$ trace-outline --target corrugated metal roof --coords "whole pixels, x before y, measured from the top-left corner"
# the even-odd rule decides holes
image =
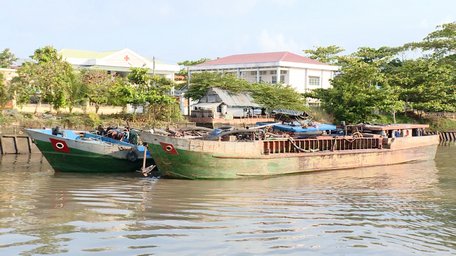
[[[241,93],[235,94],[219,88],[211,88],[212,90],[218,94],[223,103],[224,103],[228,106],[233,107],[253,107],[260,108],[261,106],[253,101],[253,98],[247,93]]]
[[[296,54],[289,52],[270,52],[266,53],[241,54],[228,56],[208,61],[204,63],[197,65],[198,66],[218,65],[237,64],[253,63],[276,62],[282,61],[291,62],[303,63],[312,64],[316,64],[318,65],[325,64],[313,59],[312,59]]]
[[[217,107],[221,104],[223,103],[219,102],[216,103],[198,103],[192,106],[201,108],[206,109],[213,109]]]
[[[302,111],[293,110],[285,109],[275,109],[277,110],[273,110],[272,113],[277,114],[282,114],[292,116],[307,116],[307,113]]]

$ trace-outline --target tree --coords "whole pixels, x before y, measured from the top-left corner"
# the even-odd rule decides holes
[[[33,63],[29,62],[25,62],[17,71],[17,76],[12,79],[11,84],[9,90],[11,95],[14,95],[14,98],[19,106],[30,102],[31,98],[36,95],[40,92],[39,88],[36,85],[33,80],[33,70],[32,72]]]
[[[56,49],[51,46],[45,46],[45,47],[37,49],[31,57],[37,63],[28,63],[26,70],[28,70],[31,80],[29,82],[35,85],[40,93],[42,99],[50,104],[55,109],[59,112],[59,109],[67,105],[68,90],[67,90],[71,82],[71,78],[73,71],[72,66],[61,58],[58,54]]]
[[[148,109],[147,113],[148,115],[148,119],[154,125],[156,121],[168,121],[168,122],[172,119],[177,119],[180,117],[180,113],[178,101],[170,93],[173,86],[174,88],[174,82],[166,78],[158,76],[152,77],[152,82],[153,86],[149,90],[146,96],[146,100]]]
[[[51,46],[44,46],[46,47],[39,48],[35,50],[33,55],[29,57],[31,57],[31,58],[39,63],[53,62],[60,61],[62,60],[61,56],[60,56],[55,48]]]
[[[188,90],[185,94],[185,97],[196,99],[199,99],[204,96],[209,88],[215,87],[227,90],[234,93],[237,93],[248,90],[249,84],[246,80],[238,78],[232,74],[226,74],[215,72],[203,72],[192,74],[192,78]]]
[[[291,86],[279,84],[257,83],[251,85],[249,91],[256,103],[262,106],[267,110],[270,111],[278,109],[287,109],[304,111],[308,110],[306,109],[304,96],[300,94],[293,88]]]
[[[112,75],[106,73],[106,71],[100,70],[91,70],[87,69],[81,71],[81,78],[82,82],[86,87],[86,95],[90,102],[95,105],[95,112],[98,113],[100,106],[104,104],[108,103],[109,97],[109,92],[110,88],[114,85],[114,80]]]
[[[259,83],[251,84],[245,80],[238,78],[232,74],[228,74],[205,72],[193,74],[189,89],[184,96],[195,99],[199,99],[203,97],[209,88],[215,87],[226,90],[232,93],[249,93],[257,104],[264,106],[267,110],[282,109],[305,110],[305,102],[301,94],[295,91],[292,87],[284,85],[278,84]]]
[[[132,97],[132,102],[131,102],[134,106],[135,110],[134,114],[136,114],[136,108],[140,105],[144,106],[143,107],[144,112],[145,110],[145,106],[147,95],[150,89],[150,84],[152,79],[150,75],[148,74],[149,70],[148,68],[131,68],[131,72],[128,75],[128,81],[133,85],[135,89],[133,94]]]
[[[386,65],[393,59],[395,55],[401,51],[403,49],[400,47],[388,47],[384,46],[379,48],[378,49],[369,47],[362,47],[358,48],[358,50],[352,54],[352,56],[360,58],[363,62],[370,63],[377,63],[377,65]]]
[[[86,101],[88,93],[88,89],[87,85],[82,82],[82,80],[81,73],[77,72],[72,72],[69,76],[68,87],[66,88],[68,94],[67,103],[69,110],[70,113],[72,113],[74,107],[80,105]]]
[[[403,48],[410,49],[415,49],[419,48],[425,51],[430,51],[433,58],[438,59],[443,59],[451,61],[454,64],[456,60],[456,22],[451,22],[453,23],[448,23],[437,26],[437,30],[432,32],[425,37],[422,42],[416,42],[405,44]]]
[[[188,76],[187,71],[186,67],[187,67],[200,64],[206,62],[210,60],[209,58],[200,58],[200,59],[192,61],[191,60],[187,60],[180,62],[176,63],[179,64],[177,65],[184,66],[184,68],[181,68],[177,75],[179,75]]]
[[[38,102],[44,101],[49,103],[51,107],[59,111],[59,109],[67,105],[68,89],[71,81],[71,77],[73,70],[70,64],[62,60],[55,49],[51,46],[47,46],[36,50],[32,58],[36,62],[25,62],[18,70],[18,78],[14,80],[13,87],[12,85],[13,92],[19,99],[20,104],[26,103],[25,101],[29,100],[32,95],[38,96]]]
[[[10,99],[10,95],[7,89],[6,82],[5,84],[4,78],[2,73],[0,73],[0,110],[3,109]]]
[[[0,68],[8,68],[12,66],[12,65],[17,59],[13,53],[12,54],[9,48],[5,48],[1,53],[0,51]]]
[[[147,117],[153,127],[157,121],[170,121],[174,117],[181,116],[179,111],[179,115],[175,115],[176,105],[178,108],[178,103],[174,97],[170,94],[171,90],[174,86],[174,82],[164,77],[158,76],[151,76],[148,74],[149,70],[145,68],[132,68],[128,78],[129,82],[133,84],[132,103],[136,105],[140,104],[143,106],[144,112],[147,112]]]
[[[346,121],[350,123],[356,123],[368,121],[375,116],[375,110],[379,110],[380,89],[379,85],[383,84],[385,81],[384,75],[380,72],[379,66],[364,62],[361,58],[351,56],[347,56],[340,59],[342,64],[341,73],[334,78],[332,82],[333,87],[329,89],[317,89],[314,93],[314,97],[319,98],[322,102],[322,107],[328,112],[333,114],[337,121]]]
[[[399,96],[402,101],[406,102],[409,108],[424,111],[456,111],[455,99],[456,91],[455,80],[456,72],[452,66],[447,64],[442,64],[435,60],[423,58],[413,60],[408,60],[404,62],[390,73],[391,82],[401,88]]]
[[[125,79],[120,77],[116,77],[113,86],[111,86],[109,90],[109,94],[110,96],[108,100],[108,104],[111,104],[115,106],[120,106],[123,108],[123,112],[125,112],[127,104],[133,103],[135,92],[135,88]]]
[[[317,47],[314,50],[310,49],[304,50],[304,54],[305,52],[309,58],[317,60],[323,63],[332,64],[337,64],[338,60],[337,61],[338,56],[337,55],[342,52],[344,51],[344,49],[338,46],[334,45],[329,45],[331,46],[323,47]]]

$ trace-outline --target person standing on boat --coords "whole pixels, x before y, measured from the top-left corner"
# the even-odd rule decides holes
[[[130,131],[128,130],[130,130],[129,127],[126,127],[123,132],[123,134],[122,141],[127,142],[129,142]]]

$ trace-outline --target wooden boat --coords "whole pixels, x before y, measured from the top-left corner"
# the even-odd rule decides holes
[[[63,130],[52,128],[54,129],[26,129],[26,132],[33,141],[55,171],[70,172],[126,172],[140,170],[143,164],[145,146],[138,146],[130,143],[91,133],[71,130]],[[147,164],[151,165],[153,161],[147,152],[146,157]]]
[[[176,178],[199,179],[232,179],[256,176],[265,176],[338,169],[397,164],[413,161],[429,160],[434,159],[439,141],[438,135],[425,135],[424,130],[428,125],[404,124],[398,125],[365,125],[357,127],[351,135],[337,136],[319,136],[314,138],[296,139],[292,137],[281,137],[269,136],[254,129],[249,130],[231,131],[221,134],[218,140],[208,140],[203,137],[182,137],[160,134],[140,130],[139,135],[142,141],[147,143],[156,164],[163,176]]]

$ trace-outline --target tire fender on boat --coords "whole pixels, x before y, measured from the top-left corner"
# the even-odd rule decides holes
[[[129,161],[132,162],[136,162],[138,159],[138,154],[134,151],[129,151],[126,156]]]

